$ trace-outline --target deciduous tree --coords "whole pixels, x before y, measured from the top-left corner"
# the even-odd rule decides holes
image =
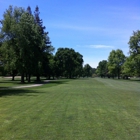
[[[85,64],[83,68],[83,76],[86,77],[84,76],[88,77],[91,77],[92,75],[92,68],[89,64]]]
[[[108,67],[109,73],[113,75],[113,76],[117,76],[119,80],[120,76],[120,75],[123,63],[124,63],[126,58],[125,55],[124,55],[122,50],[118,49],[117,50],[113,50],[111,51],[109,56],[108,59]]]
[[[132,60],[132,64],[136,65],[135,66],[135,71],[136,75],[140,75],[140,31],[138,30],[132,33],[134,34],[131,36],[128,45],[129,43],[130,57],[131,55],[130,59]]]
[[[57,73],[59,73],[62,77],[62,75],[67,77],[70,78],[71,78],[77,75],[80,71],[82,68],[83,61],[83,57],[80,53],[76,52],[75,51],[75,50],[68,48],[59,48],[56,53],[55,56],[55,60],[57,68],[58,68]]]
[[[99,76],[104,77],[107,75],[108,69],[107,64],[107,60],[103,60],[99,62],[97,69],[97,71],[96,71]]]
[[[13,8],[12,6],[8,6],[10,7],[5,11],[3,15],[3,19],[1,21],[2,26],[1,29],[0,34],[1,48],[2,62],[4,66],[5,69],[11,73],[17,69],[18,69],[19,56],[19,48],[17,40],[18,38],[17,32],[18,30],[17,24],[18,25],[20,21],[20,19],[22,15],[25,11],[23,8],[19,8],[17,7]],[[14,79],[14,73],[13,75],[13,81]]]
[[[128,79],[128,76],[132,76],[136,75],[137,72],[136,67],[136,62],[132,56],[128,56],[130,57],[127,57],[125,62],[124,63],[122,67],[122,71],[124,78]]]

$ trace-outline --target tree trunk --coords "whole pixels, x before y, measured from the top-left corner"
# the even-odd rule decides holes
[[[24,83],[24,73],[22,73],[21,76],[21,83]]]
[[[50,76],[51,77],[49,73],[48,80],[50,80]]]
[[[28,78],[28,83],[30,83],[30,81],[31,75],[29,73]]]
[[[36,80],[37,81],[42,81],[40,79],[40,75],[38,74],[37,73]]]
[[[71,71],[69,74],[69,77],[71,80],[72,76]]]
[[[118,79],[120,79],[120,72],[118,68]]]
[[[15,79],[14,80],[15,76],[13,72],[12,77],[12,81],[16,80]]]
[[[14,79],[15,77],[15,72],[13,70],[12,75],[12,81],[16,80]]]
[[[26,82],[28,79],[28,74],[26,72]]]

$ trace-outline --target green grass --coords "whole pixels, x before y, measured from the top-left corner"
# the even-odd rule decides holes
[[[36,80],[35,77],[31,77],[31,81],[29,84],[28,81],[25,80],[25,83],[21,83],[20,77],[15,77],[15,80],[14,81],[10,80],[13,78],[10,78],[6,77],[8,78],[4,77],[0,77],[0,89],[4,88],[11,87],[23,86],[36,84],[43,83],[43,80],[45,80],[45,79],[43,76],[41,79],[42,81],[40,82],[34,81]]]
[[[53,81],[40,87],[23,89],[16,89],[0,90],[0,140],[67,140],[111,140],[139,140],[140,138],[140,83],[134,81],[105,79],[95,78],[93,79],[63,80]]]

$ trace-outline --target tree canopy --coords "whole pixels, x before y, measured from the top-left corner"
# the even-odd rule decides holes
[[[133,34],[130,38],[128,45],[129,44],[130,59],[127,61],[129,61],[129,64],[131,59],[131,66],[130,67],[131,71],[134,70],[136,75],[140,75],[140,32],[138,29],[135,33],[134,31]]]
[[[57,73],[59,73],[59,75],[68,77],[69,78],[73,78],[71,77],[77,76],[81,73],[82,69],[83,60],[83,56],[79,53],[74,51],[74,49],[70,48],[72,49],[68,48],[59,48],[56,53],[55,55],[55,59],[58,71]]]
[[[122,66],[125,61],[125,56],[122,51],[123,50],[118,49],[116,50],[112,50],[109,55],[108,60],[108,67],[109,73],[115,76],[117,75],[118,79],[119,79],[122,67]]]
[[[129,53],[130,55],[126,57],[125,56],[123,53],[123,51],[119,49],[115,50],[112,50],[109,55],[108,60],[104,65],[103,61],[100,61],[97,68],[96,73],[101,76],[104,73],[106,73],[106,70],[104,69],[107,63],[108,74],[110,78],[110,76],[114,77],[117,76],[119,78],[121,75],[124,78],[128,78],[128,76],[140,76],[140,31],[138,30],[136,31],[134,31],[132,36],[130,36],[130,39],[128,43],[129,45]]]
[[[91,77],[93,73],[92,72],[93,69],[92,68],[89,64],[85,64],[83,68],[83,76],[86,77],[84,76],[89,77]]]
[[[29,6],[26,11],[24,8],[19,7],[15,7],[9,6],[9,7],[4,13],[2,21],[1,19],[1,24],[2,26],[0,32],[1,51],[2,57],[2,62],[6,70],[7,70],[11,73],[13,73],[16,69],[21,75],[21,82],[24,82],[24,74],[28,74],[29,75],[28,79],[30,83],[30,75],[32,74],[36,74],[38,81],[40,75],[43,64],[43,56],[52,52],[54,49],[51,45],[51,43],[48,36],[48,32],[45,31],[45,26],[44,28],[43,23],[39,16],[39,9],[37,5],[34,16],[31,11],[31,9]]]
[[[104,77],[106,76],[108,72],[107,61],[108,60],[103,60],[99,62],[96,72],[99,76]]]

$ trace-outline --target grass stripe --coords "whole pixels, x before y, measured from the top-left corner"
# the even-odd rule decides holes
[[[0,140],[18,139],[23,140],[27,139],[34,140],[38,139],[45,140],[49,139],[51,140],[55,139],[60,140],[80,140],[101,139],[116,140],[120,139],[125,140],[140,139],[140,101],[139,82],[133,82],[123,81],[108,79],[102,79],[97,78],[93,79],[88,79],[66,80],[54,81],[41,87],[37,87],[28,89],[10,89],[6,91],[0,91],[0,93],[4,92],[0,98]],[[136,88],[133,88],[129,85],[132,85]]]

